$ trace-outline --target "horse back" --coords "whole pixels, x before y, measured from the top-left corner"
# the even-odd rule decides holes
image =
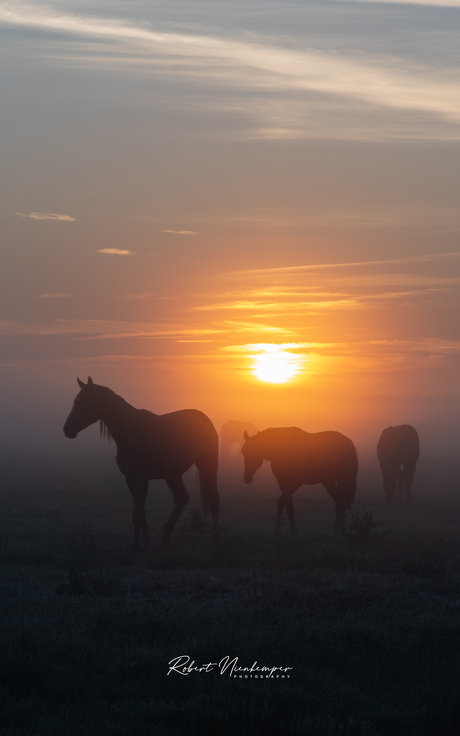
[[[420,445],[418,433],[412,425],[401,425],[393,427],[389,427],[383,430],[377,445],[377,455],[381,467],[392,465],[400,465],[409,462],[416,462],[420,454]]]
[[[152,478],[164,478],[170,475],[181,475],[204,456],[209,456],[217,464],[218,440],[217,433],[210,419],[201,411],[192,409],[182,410],[162,415],[157,415],[142,409],[137,412],[131,427],[131,432],[125,444],[118,444],[118,454],[117,461],[122,472],[127,465]]]
[[[287,475],[297,478],[305,483],[318,483],[330,478],[337,479],[343,476],[356,476],[358,468],[358,462],[356,450],[352,441],[338,431],[327,431],[316,433],[308,433],[296,428],[284,428],[288,431],[279,434],[279,451],[273,456],[272,463],[273,472],[277,478]]]
[[[328,470],[332,468],[336,477],[344,473],[357,473],[358,467],[358,462],[356,450],[352,441],[347,437],[341,433],[336,431],[325,431],[317,433],[306,433],[307,437],[305,441],[305,453],[311,463],[322,469]]]

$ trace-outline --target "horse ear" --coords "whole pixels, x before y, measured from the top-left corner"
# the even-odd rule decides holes
[[[93,383],[92,379],[89,375],[88,377],[88,384],[86,385],[91,386],[93,385]]]
[[[80,388],[83,389],[86,385],[85,383],[84,385],[84,381],[83,383],[77,376],[77,381]]]
[[[249,436],[247,432],[247,431],[244,431],[244,439],[246,442],[249,438]]]

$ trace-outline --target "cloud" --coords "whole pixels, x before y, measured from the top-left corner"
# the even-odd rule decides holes
[[[312,348],[326,346],[322,343],[296,342],[291,342],[287,343],[282,343],[278,344],[270,343],[251,343],[240,345],[225,346],[221,348],[221,351],[235,353],[248,353],[265,351],[266,352],[271,352],[275,350],[286,350]]]
[[[114,255],[124,256],[127,255],[133,255],[134,253],[133,251],[113,248],[103,248],[105,249],[100,249],[95,252],[100,253]]]
[[[226,275],[240,276],[246,274],[251,275],[262,274],[271,274],[282,273],[342,269],[373,266],[418,263],[423,263],[451,261],[456,262],[460,261],[460,252],[447,252],[449,253],[428,254],[391,259],[368,261],[318,264],[301,264],[293,266],[265,268],[266,269],[251,269],[239,271],[229,272]]]
[[[76,220],[72,217],[71,216],[53,213],[46,213],[32,212],[29,214],[21,213],[17,212],[16,215],[25,218],[33,219],[38,220],[55,220],[73,222]]]
[[[247,301],[225,302],[195,307],[195,311],[254,311],[265,312],[269,313],[276,312],[280,314],[284,312],[288,312],[292,314],[296,311],[303,310],[337,308],[341,309],[348,308],[356,308],[361,306],[356,298],[341,299],[334,295],[335,299],[323,300],[316,300],[304,301],[298,300],[291,302],[282,301],[270,302],[266,302],[258,300]]]
[[[227,329],[225,330],[237,333],[243,333],[247,332],[251,333],[276,333],[288,335],[295,334],[292,329],[270,325],[258,322],[257,322],[226,320],[221,323]]]
[[[149,338],[161,338],[196,337],[214,335],[222,332],[222,328],[206,328],[161,324],[140,323],[116,320],[82,319],[56,319],[47,321],[6,321],[0,322],[0,336],[53,335],[74,335],[82,339],[97,339],[142,337]]]
[[[295,351],[293,355],[300,355],[308,362],[307,375],[317,375],[321,377],[328,375],[367,372],[379,372],[383,370],[410,371],[416,366],[429,368],[450,365],[460,359],[460,340],[443,340],[430,338],[417,340],[384,340],[337,342],[296,342],[279,344],[269,343],[255,343],[228,345],[221,348],[222,352],[230,359],[234,359],[238,366],[245,357],[250,365],[253,354],[278,350]]]
[[[366,3],[400,5],[414,5],[438,7],[453,8],[460,8],[460,0],[338,0],[342,2],[350,3],[355,2]]]
[[[244,32],[232,39],[214,34],[174,33],[154,30],[147,22],[135,24],[122,20],[67,13],[53,7],[0,2],[0,23],[59,33],[65,32],[87,38],[103,40],[98,53],[90,52],[94,64],[98,55],[101,63],[141,69],[145,72],[201,82],[231,91],[232,99],[212,98],[214,107],[260,116],[262,133],[271,137],[308,136],[312,129],[305,121],[309,121],[316,103],[321,116],[314,125],[314,133],[323,137],[332,134],[341,137],[349,135],[341,115],[341,123],[332,130],[333,121],[321,131],[326,104],[342,106],[344,112],[356,112],[357,103],[369,109],[418,114],[418,133],[410,120],[410,137],[434,135],[431,124],[425,132],[420,116],[456,125],[460,120],[459,71],[454,63],[435,66],[391,55],[350,51],[336,52],[287,47],[285,38],[268,37]],[[386,122],[374,119],[375,131],[361,119],[360,124],[349,122],[357,136],[375,135],[385,129]],[[448,131],[451,137],[458,137],[458,131],[453,127]],[[298,93],[308,93],[306,110],[304,96]],[[291,99],[286,102],[285,93],[291,93]],[[408,122],[401,119],[401,131]],[[248,97],[247,93],[255,91],[259,94]]]
[[[37,298],[46,299],[63,298],[67,298],[71,296],[71,294],[67,293],[45,293],[43,294],[39,294]]]
[[[171,233],[181,235],[195,235],[200,233],[196,231],[190,231],[184,230],[180,231],[172,230],[164,230],[161,232],[167,233]]]

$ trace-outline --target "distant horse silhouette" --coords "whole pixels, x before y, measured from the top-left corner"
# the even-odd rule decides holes
[[[147,547],[151,537],[145,516],[145,503],[150,479],[164,479],[172,493],[174,500],[174,508],[164,528],[162,541],[167,542],[178,519],[189,499],[189,495],[182,481],[182,476],[194,463],[198,469],[202,503],[204,512],[210,511],[213,519],[214,533],[218,531],[219,496],[217,486],[218,444],[217,433],[210,419],[198,410],[183,410],[158,416],[146,410],[137,410],[108,388],[94,384],[89,377],[87,384],[77,379],[81,390],[75,399],[73,408],[64,425],[64,435],[69,438],[75,438],[79,431],[100,420],[101,434],[114,438],[117,448],[116,461],[120,471],[124,474],[134,502],[133,522],[135,535],[133,547],[138,548],[141,530],[144,543]]]
[[[411,497],[411,489],[416,468],[416,464],[420,454],[420,444],[417,431],[411,425],[400,425],[395,427],[391,426],[383,430],[377,445],[377,454],[382,473],[384,492],[388,502],[394,502],[395,494],[399,498],[404,487],[408,501]]]
[[[245,443],[242,448],[245,463],[244,478],[245,483],[251,483],[255,473],[265,459],[271,462],[271,468],[278,482],[282,494],[278,502],[278,510],[276,532],[280,530],[282,513],[285,506],[290,524],[291,533],[295,533],[295,523],[293,503],[293,494],[301,485],[322,483],[335,502],[336,512],[335,530],[343,526],[346,511],[350,508],[355,495],[358,466],[357,454],[352,441],[339,432],[331,431],[316,433],[308,433],[296,427],[267,429],[251,437],[244,432]]]
[[[240,450],[244,440],[244,432],[253,433],[257,433],[257,429],[251,422],[247,421],[245,422],[230,420],[223,425],[221,429],[221,459],[227,462],[230,458],[230,450],[233,445],[237,443]]]

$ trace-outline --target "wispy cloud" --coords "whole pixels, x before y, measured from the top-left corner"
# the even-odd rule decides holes
[[[109,339],[140,337],[144,338],[181,338],[189,336],[197,337],[213,335],[222,332],[221,328],[207,328],[172,325],[153,324],[114,320],[84,319],[56,319],[47,321],[6,321],[0,322],[0,335],[8,336],[31,335],[74,335],[82,339]]]
[[[302,264],[291,266],[287,266],[258,269],[250,269],[232,272],[226,274],[238,276],[245,274],[267,274],[329,270],[343,269],[372,266],[423,263],[452,261],[455,262],[460,262],[460,252],[447,252],[449,253],[428,254],[381,260],[315,264]]]
[[[123,256],[130,255],[134,255],[134,252],[129,250],[120,249],[114,248],[106,248],[102,249],[99,249],[95,252],[99,253],[111,255]]]
[[[2,2],[0,6],[0,23],[82,36],[86,38],[108,40],[119,44],[125,70],[129,63],[156,74],[161,73],[223,86],[232,91],[235,100],[235,90],[261,92],[258,101],[240,96],[233,108],[262,115],[265,133],[274,136],[309,134],[305,130],[305,115],[296,99],[292,97],[293,113],[289,111],[290,105],[283,99],[277,108],[275,98],[278,93],[308,93],[325,96],[329,101],[358,103],[373,109],[383,109],[419,114],[457,125],[460,120],[459,72],[455,65],[440,68],[395,57],[375,54],[324,51],[287,47],[286,40],[241,33],[233,39],[218,34],[172,33],[155,30],[147,23],[130,23],[123,20],[68,13],[54,7]],[[232,101],[216,103],[232,107]],[[254,104],[263,105],[258,113]],[[411,138],[417,135],[411,126]],[[335,134],[340,136],[340,125]]]
[[[366,3],[400,5],[414,5],[438,7],[455,8],[460,8],[460,0],[339,0],[339,1],[348,3],[355,2]]]
[[[289,328],[269,325],[259,322],[224,320],[222,323],[227,332],[242,333],[276,333],[286,335],[292,335],[295,331]]]
[[[303,358],[308,375],[317,375],[321,377],[337,374],[390,371],[411,371],[415,366],[431,368],[441,366],[460,359],[460,340],[443,340],[430,338],[418,340],[383,340],[336,342],[255,343],[227,345],[221,348],[222,352],[238,365],[245,360],[247,367],[251,366],[254,355],[275,350],[288,351]]]
[[[275,349],[280,350],[304,349],[306,348],[313,349],[316,347],[325,347],[325,344],[321,343],[303,342],[291,342],[287,343],[251,343],[240,345],[225,346],[220,349],[223,351],[233,353],[256,353],[262,351],[271,351]]]
[[[284,312],[295,313],[299,313],[303,310],[320,309],[328,309],[332,308],[339,309],[360,307],[360,304],[356,298],[341,299],[336,297],[335,299],[323,300],[319,299],[315,300],[304,301],[299,299],[295,301],[287,301],[265,302],[260,300],[227,302],[194,307],[196,311],[254,311],[270,313],[274,312],[279,314]]]
[[[38,298],[43,299],[67,298],[71,296],[71,294],[67,293],[44,293],[38,295]]]
[[[73,217],[66,215],[54,213],[48,213],[32,212],[28,214],[17,212],[16,215],[20,217],[25,218],[37,220],[55,220],[73,222],[76,220]]]
[[[168,233],[169,233],[181,235],[196,235],[200,233],[198,231],[178,230],[164,230],[161,232]]]

